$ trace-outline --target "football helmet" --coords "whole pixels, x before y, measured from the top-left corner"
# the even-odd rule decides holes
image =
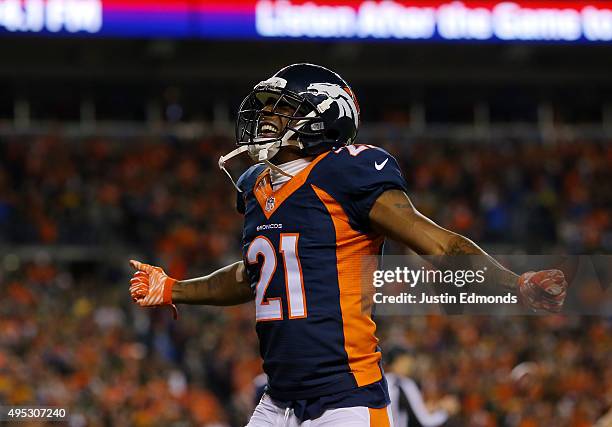
[[[227,160],[245,151],[256,161],[268,163],[278,152],[282,146],[295,146],[301,149],[306,156],[318,154],[353,143],[359,127],[359,107],[356,97],[347,82],[336,73],[324,67],[306,63],[288,65],[269,78],[257,84],[251,92],[241,103],[236,120],[235,131],[238,148],[219,159],[219,166],[232,178],[224,166]],[[284,128],[271,133],[261,130],[266,118],[272,115],[283,118]]]

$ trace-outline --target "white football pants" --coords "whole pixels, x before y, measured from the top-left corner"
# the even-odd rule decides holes
[[[365,407],[356,407],[332,409],[328,409],[317,419],[300,422],[291,409],[279,406],[266,394],[264,394],[246,427],[357,427],[393,427],[393,423],[390,406],[380,409],[376,409]]]

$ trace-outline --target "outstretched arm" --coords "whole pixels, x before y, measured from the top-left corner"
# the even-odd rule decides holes
[[[436,267],[451,268],[455,262],[451,256],[460,255],[480,255],[473,260],[477,265],[470,266],[479,269],[486,267],[488,279],[509,289],[516,289],[526,305],[536,309],[544,309],[550,311],[560,311],[566,292],[567,284],[562,272],[558,270],[547,270],[537,273],[529,272],[519,276],[504,267],[472,241],[465,237],[441,227],[417,211],[407,195],[401,190],[390,190],[383,193],[375,202],[369,215],[372,226],[376,231],[413,249],[417,254],[439,256]],[[462,256],[461,262],[468,262]]]
[[[172,293],[172,300],[176,303],[225,306],[241,304],[250,301],[254,299],[254,294],[245,275],[244,262],[240,261],[220,269],[206,276],[177,282],[173,288]]]
[[[130,293],[133,301],[143,307],[152,306],[171,306],[174,310],[176,318],[176,303],[226,306],[241,304],[252,300],[254,296],[245,274],[244,263],[240,261],[218,270],[206,276],[189,280],[179,281],[168,276],[162,268],[131,260],[130,265],[136,270],[130,282]]]
[[[389,190],[378,198],[370,212],[370,220],[375,230],[388,237],[406,245],[420,255],[429,255],[440,256],[440,264],[453,261],[446,256],[465,255],[480,255],[478,259],[496,282],[510,289],[516,289],[518,276],[504,267],[468,238],[443,228],[417,211],[407,195],[401,190]]]

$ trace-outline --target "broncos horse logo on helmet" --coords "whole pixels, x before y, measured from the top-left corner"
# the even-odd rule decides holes
[[[295,146],[301,149],[305,155],[314,155],[347,145],[352,144],[357,134],[359,123],[359,109],[357,100],[347,82],[336,73],[324,67],[306,63],[300,63],[285,67],[269,78],[257,84],[248,96],[244,99],[239,108],[235,129],[238,148],[219,159],[219,166],[231,177],[225,166],[226,161],[246,150],[254,160],[268,163],[283,146]],[[288,119],[286,126],[273,137],[260,135],[260,123],[265,115],[276,115]],[[292,107],[293,113],[289,115],[279,112],[279,106],[287,104]],[[270,99],[273,103],[270,109]]]
[[[352,93],[348,87],[341,87],[337,84],[323,83],[313,83],[308,86],[308,92],[318,96],[322,94],[328,97],[316,107],[320,111],[324,111],[332,106],[334,102],[337,102],[339,107],[339,114],[338,118],[345,117],[351,117],[355,122],[355,126],[358,127],[359,122],[358,111],[358,107]]]

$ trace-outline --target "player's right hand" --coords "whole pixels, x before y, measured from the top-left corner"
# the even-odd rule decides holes
[[[130,282],[129,290],[133,301],[142,307],[149,307],[170,306],[172,309],[175,320],[178,314],[175,306],[172,302],[172,288],[177,281],[166,274],[162,268],[139,262],[135,260],[130,260],[130,265],[136,270]]]

